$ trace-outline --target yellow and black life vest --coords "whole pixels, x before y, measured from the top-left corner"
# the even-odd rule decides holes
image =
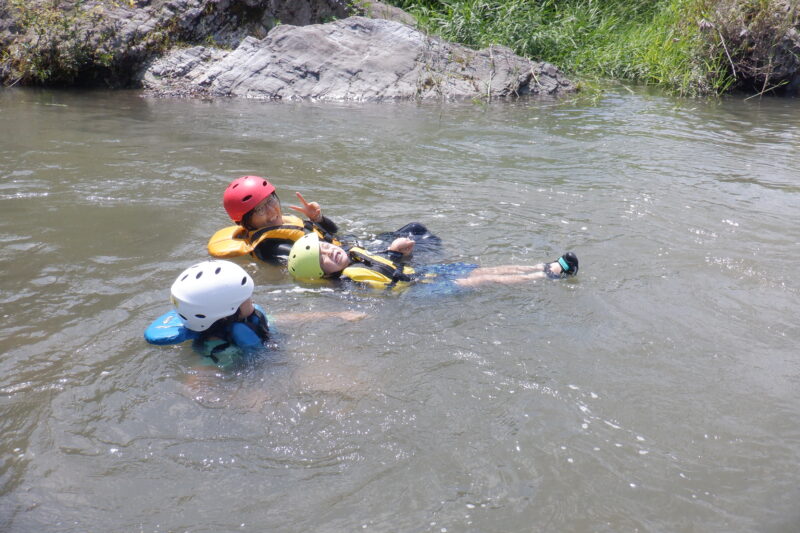
[[[375,289],[401,289],[406,287],[414,281],[414,270],[409,266],[396,264],[389,259],[354,246],[348,252],[352,263],[342,271],[342,276],[356,282],[365,284]]]
[[[213,257],[224,258],[236,257],[248,254],[254,254],[255,249],[266,240],[275,240],[293,243],[304,235],[314,230],[322,240],[338,245],[342,244],[312,221],[304,221],[298,217],[291,215],[283,215],[283,224],[256,230],[249,230],[239,225],[226,227],[216,232],[208,242],[208,251]]]

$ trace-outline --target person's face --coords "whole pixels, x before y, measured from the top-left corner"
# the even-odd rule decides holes
[[[239,306],[239,318],[244,319],[250,316],[255,310],[252,298],[249,298]]]
[[[331,274],[339,272],[349,265],[350,261],[348,255],[341,247],[322,241],[320,244],[320,264],[322,271],[326,274]]]
[[[260,228],[280,225],[283,221],[281,211],[281,206],[278,197],[273,193],[254,208],[249,219],[250,225],[254,228]]]

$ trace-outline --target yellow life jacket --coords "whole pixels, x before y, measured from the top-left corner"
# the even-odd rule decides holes
[[[406,265],[397,265],[389,259],[354,246],[348,251],[351,261],[351,265],[342,270],[342,276],[356,282],[365,284],[376,289],[402,289],[408,287],[414,280],[414,269]]]
[[[283,224],[276,226],[251,231],[240,225],[230,226],[217,231],[208,242],[208,251],[213,257],[224,258],[236,257],[248,254],[253,254],[258,245],[269,239],[294,242],[307,233],[314,231],[322,239],[337,245],[342,244],[322,230],[314,223],[309,221],[305,222],[298,217],[291,215],[283,215]]]

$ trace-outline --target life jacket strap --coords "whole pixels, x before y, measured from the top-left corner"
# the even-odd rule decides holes
[[[230,342],[227,341],[214,346],[211,350],[207,357],[211,358],[214,363],[219,363],[219,359],[216,355],[231,346]]]
[[[252,243],[256,243],[261,236],[266,233],[270,231],[285,229],[290,230],[296,230],[300,229],[298,226],[289,224],[284,224],[276,226],[261,228],[253,232],[249,237],[249,241]]]
[[[407,282],[412,280],[411,276],[404,273],[404,267],[396,264],[388,259],[377,256],[358,248],[351,248],[349,252],[352,259],[364,265],[365,267],[377,272],[389,279],[388,288],[395,286],[399,282]]]
[[[319,224],[310,220],[306,220],[304,223],[304,228],[309,232],[317,232],[321,239],[329,243],[337,244],[338,242],[333,235],[326,230]]]

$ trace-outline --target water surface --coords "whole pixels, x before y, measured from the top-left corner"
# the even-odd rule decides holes
[[[145,99],[135,92],[62,92],[11,90],[0,91],[0,451],[0,529],[7,531],[154,531],[707,532],[792,532],[800,529],[800,387],[798,269],[800,262],[800,128],[796,100],[685,100],[613,88],[600,98],[497,104],[389,105],[275,104],[243,100],[213,102]],[[494,287],[438,298],[349,295],[323,290],[299,291],[282,269],[237,259],[256,279],[256,300],[277,317],[290,312],[356,310],[370,315],[364,321],[281,325],[275,348],[241,372],[197,383],[190,346],[149,347],[141,336],[147,324],[169,308],[168,288],[181,269],[207,257],[205,245],[212,232],[228,224],[220,199],[229,180],[247,173],[272,179],[286,206],[298,190],[350,233],[364,240],[415,219],[425,223],[446,242],[441,252],[420,260],[477,262],[487,266],[552,260],[571,249],[582,265],[575,280]]]

